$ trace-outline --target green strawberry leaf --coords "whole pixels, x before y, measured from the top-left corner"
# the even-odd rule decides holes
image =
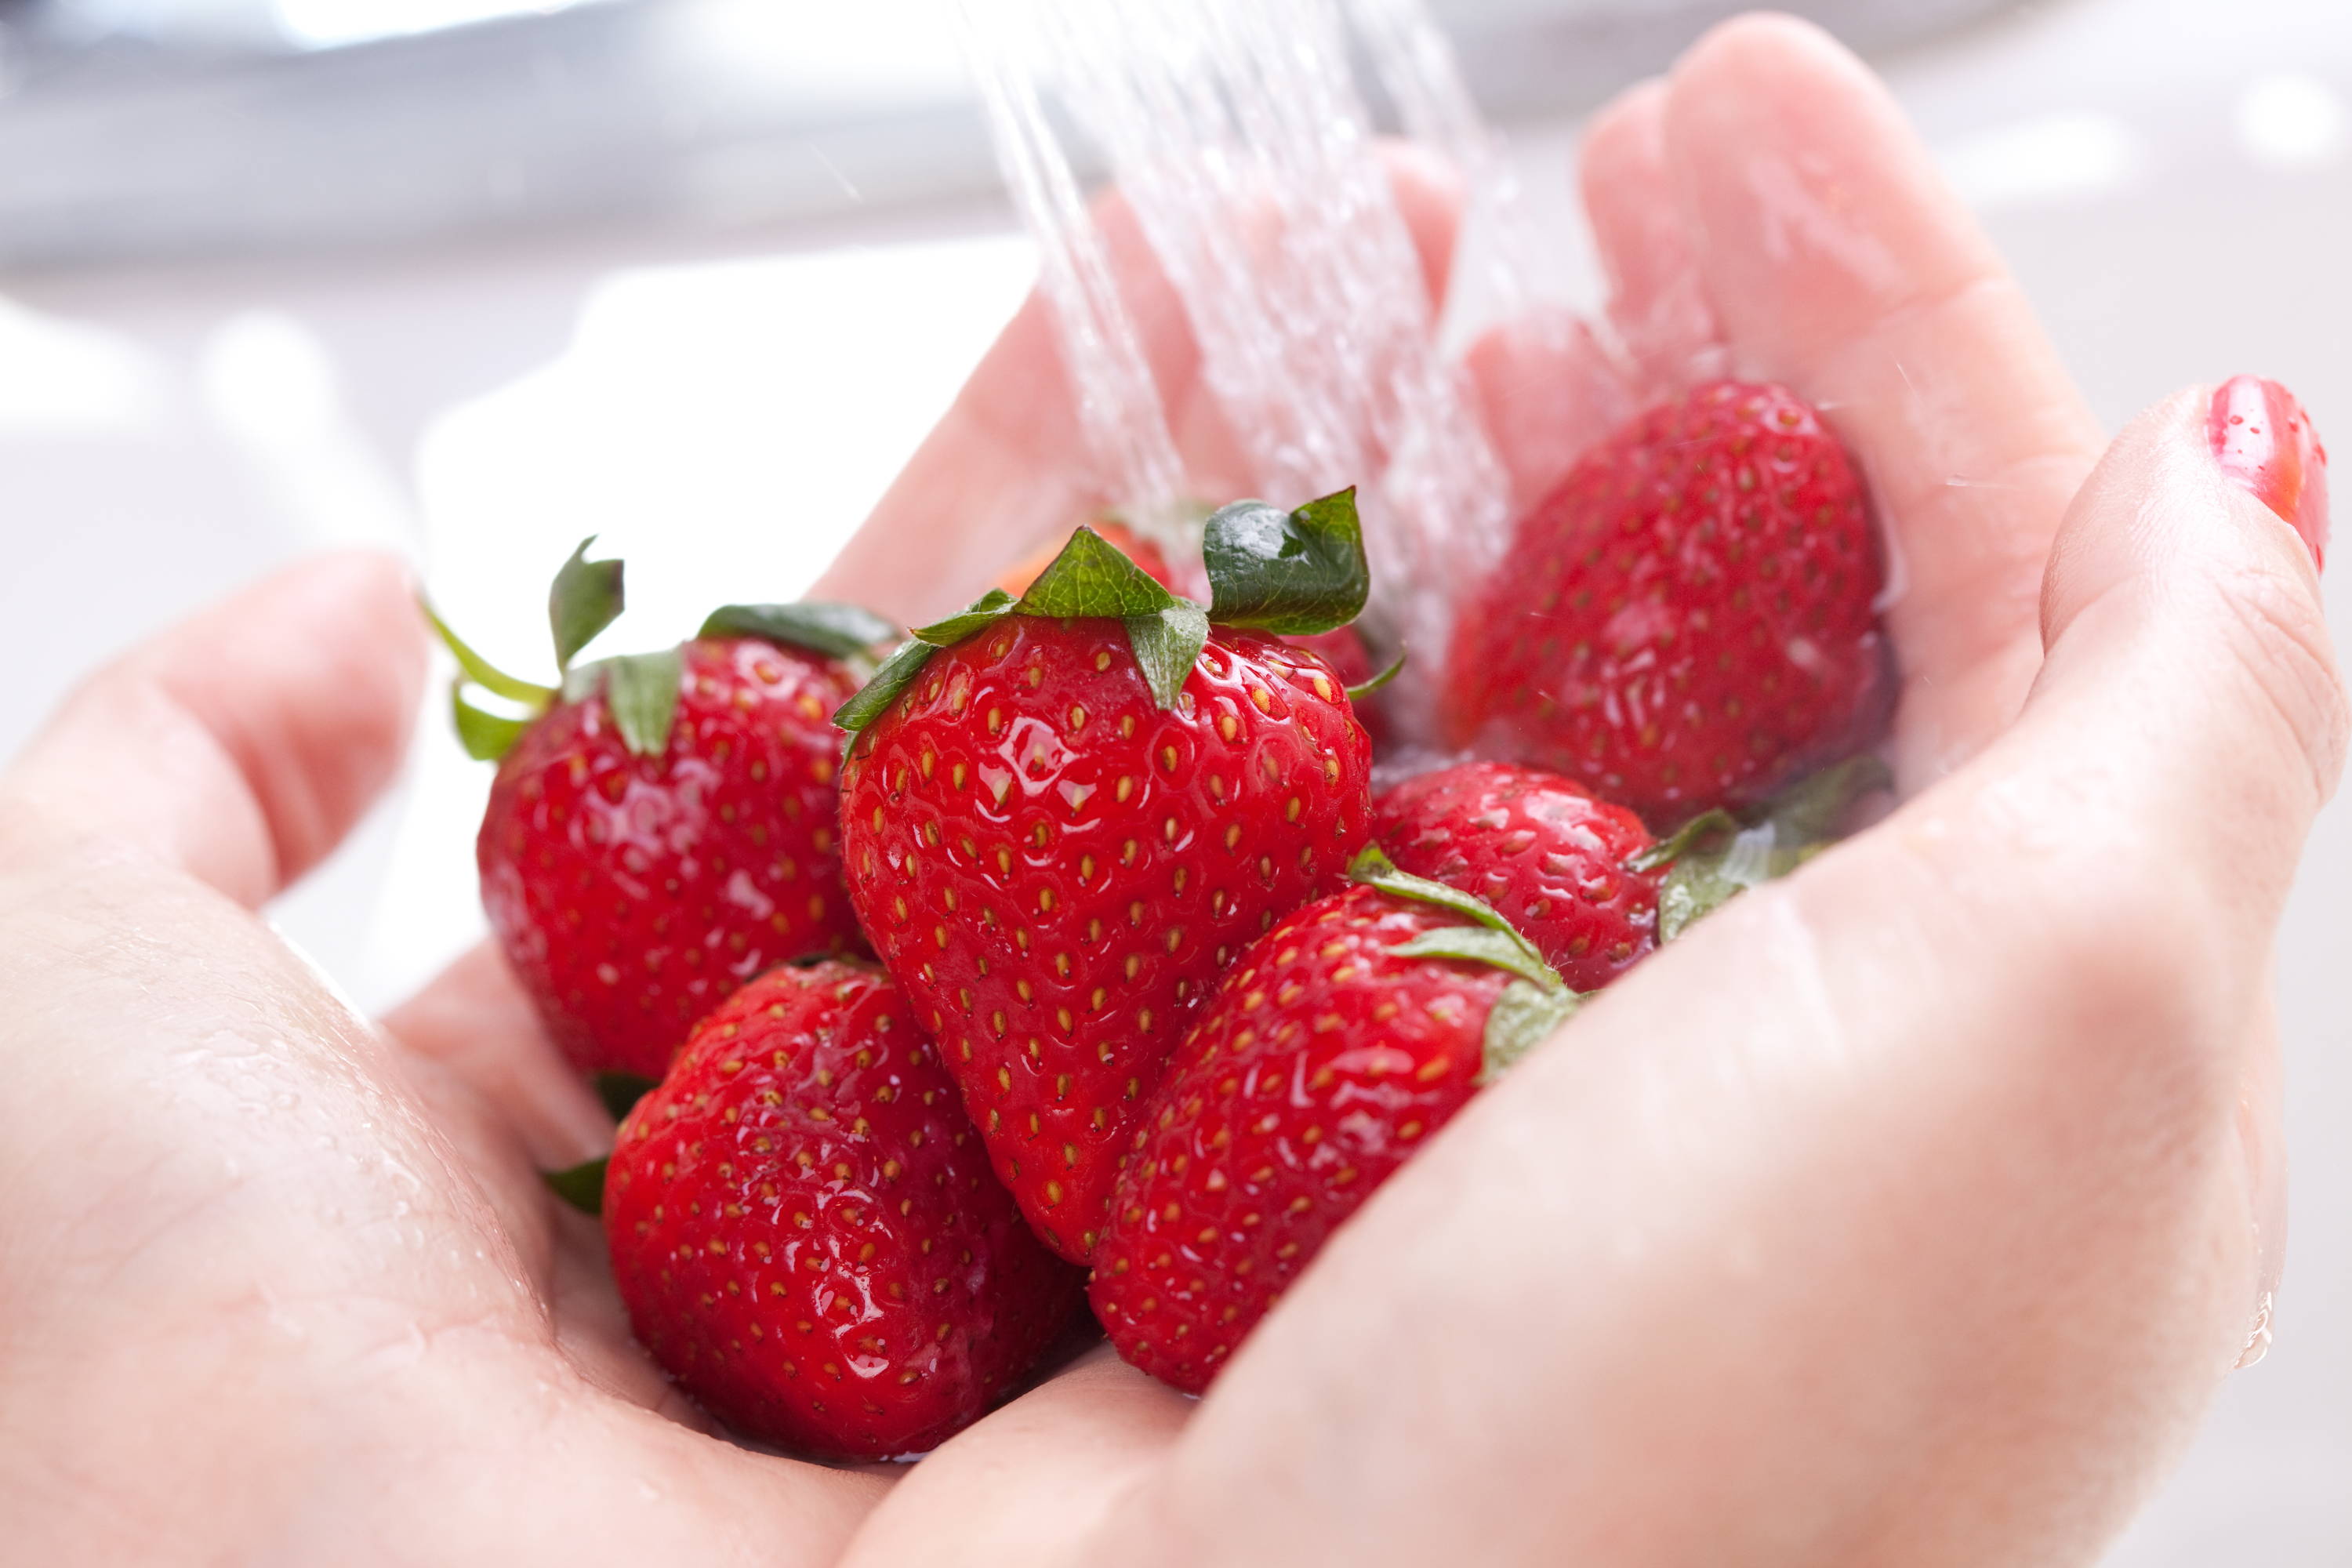
[[[1565,984],[1529,942],[1490,905],[1460,889],[1399,870],[1377,844],[1367,844],[1353,858],[1347,872],[1351,879],[1395,896],[1432,904],[1466,918],[1474,925],[1424,932],[1391,950],[1402,955],[1455,957],[1503,968],[1536,983],[1558,986]]]
[[[1510,972],[1533,984],[1558,987],[1563,983],[1527,942],[1515,931],[1475,926],[1454,926],[1424,931],[1388,950],[1398,956],[1445,958],[1486,964]]]
[[[680,694],[683,670],[680,650],[673,648],[654,653],[616,657],[600,661],[589,668],[603,675],[607,704],[626,749],[636,756],[658,757],[667,751]]]
[[[1754,823],[1746,825],[1720,811],[1707,813],[1627,865],[1633,869],[1648,869],[1671,859],[1674,865],[1660,890],[1658,931],[1661,942],[1675,941],[1697,921],[1747,889],[1786,875],[1828,847],[1832,830],[1854,800],[1891,786],[1892,778],[1881,759],[1866,752],[1806,776],[1769,799]]]
[[[520,679],[499,669],[461,639],[438,615],[430,603],[419,595],[419,605],[435,632],[455,658],[466,678],[493,694],[526,705],[535,711],[543,711],[555,699],[557,692],[549,687]]]
[[[600,1157],[566,1169],[541,1173],[541,1179],[550,1190],[566,1204],[584,1214],[596,1216],[600,1212],[609,1157]]]
[[[897,636],[899,629],[885,618],[857,605],[823,602],[800,602],[791,604],[727,605],[711,613],[698,632],[698,637],[752,637],[837,658],[849,658]]]
[[[1014,611],[1018,601],[1003,589],[992,588],[957,616],[916,629],[877,669],[862,689],[833,714],[832,723],[853,735],[877,719],[918,676],[938,650],[955,645]]]
[[[1018,603],[1019,614],[1048,618],[1151,616],[1183,602],[1089,526],[1080,526],[1053,562],[1034,580]]]
[[[1258,628],[1284,636],[1313,635],[1347,624],[1361,612],[1369,594],[1370,579],[1352,486],[1286,512],[1262,501],[1239,501],[1213,512],[1204,524],[1203,558],[1212,588],[1211,620],[1217,624]]]
[[[1118,616],[1123,621],[1132,650],[1157,707],[1173,709],[1207,639],[1210,621],[1200,606],[1177,596],[1089,526],[1077,528],[1064,549],[1027,589],[1014,608],[1019,615],[1046,618]]]
[[[1717,807],[1691,819],[1664,839],[1656,842],[1624,863],[1629,871],[1644,872],[1676,862],[1702,842],[1721,832],[1738,832],[1742,824],[1727,811]]]
[[[1774,795],[1768,805],[1768,815],[1782,844],[1823,846],[1850,806],[1864,796],[1894,787],[1892,773],[1881,757],[1866,752],[1805,776]]]
[[[1360,701],[1389,684],[1402,672],[1407,664],[1408,652],[1401,650],[1393,661],[1384,668],[1363,682],[1344,688],[1350,703]]]
[[[1196,605],[1178,598],[1158,614],[1123,617],[1129,643],[1157,707],[1164,710],[1176,708],[1186,679],[1193,668],[1210,634],[1208,615]]]
[[[1208,636],[1207,618],[1198,606],[1173,595],[1091,528],[1081,527],[1020,599],[995,588],[958,615],[913,631],[911,638],[887,659],[866,686],[834,715],[834,724],[854,734],[880,716],[914,680],[937,649],[956,646],[1012,613],[1044,618],[1118,617],[1125,625],[1130,644],[1158,707],[1172,709]]]
[[[939,622],[912,630],[911,637],[934,648],[948,648],[970,637],[1005,616],[1013,613],[1021,602],[1002,588],[992,588],[964,611]]]
[[[1659,891],[1658,917],[1660,942],[1676,941],[1692,924],[1750,887],[1760,885],[1780,874],[1771,868],[1774,834],[1769,825],[1727,831],[1718,825],[1702,837],[1712,841],[1677,859]]]
[[[1490,1011],[1483,1036],[1483,1064],[1476,1081],[1481,1089],[1492,1083],[1531,1049],[1551,1037],[1577,1010],[1584,997],[1563,987],[1521,980],[1507,984]]]
[[[910,637],[885,660],[866,684],[832,714],[832,724],[852,735],[863,730],[889,708],[939,650],[920,639]]]
[[[595,1073],[593,1082],[593,1090],[616,1122],[622,1120],[640,1099],[659,1085],[657,1080],[642,1075],[615,1070]]]
[[[1550,1036],[1573,1012],[1581,999],[1496,909],[1474,896],[1441,883],[1400,871],[1377,845],[1367,845],[1349,865],[1350,879],[1391,895],[1427,902],[1467,917],[1475,924],[1426,931],[1390,949],[1396,956],[1447,958],[1489,964],[1517,976],[1497,996],[1484,1030],[1484,1060],[1477,1081],[1481,1087],[1492,1081],[1533,1047]]]
[[[589,562],[585,555],[595,536],[583,540],[555,576],[550,591],[549,613],[559,669],[568,671],[573,657],[622,614],[625,602],[623,563],[618,560]]]
[[[451,704],[455,729],[467,753],[476,761],[501,761],[536,717],[507,717],[476,707],[466,696],[467,680],[461,677],[451,683]]]

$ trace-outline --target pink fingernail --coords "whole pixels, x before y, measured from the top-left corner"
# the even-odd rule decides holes
[[[2209,419],[2209,437],[2223,473],[2296,529],[2312,552],[2315,563],[2323,566],[2328,525],[2326,481],[2326,455],[2310,419],[2292,393],[2277,382],[2242,374],[2224,383],[2215,393]]]

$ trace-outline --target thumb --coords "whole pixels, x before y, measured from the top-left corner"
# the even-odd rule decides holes
[[[2243,376],[2217,388],[2189,388],[2140,416],[2117,439],[2076,498],[2054,542],[2042,602],[2045,663],[2014,741],[2032,747],[2042,770],[2108,801],[2143,853],[2161,846],[2233,916],[2259,916],[2253,927],[2266,942],[2313,816],[2336,788],[2346,746],[2347,702],[2319,597],[2318,563],[2326,535],[2325,454],[2308,419],[2285,388]]]
[[[2253,1226],[2256,1299],[2275,1288],[2284,1256],[2285,1183],[2275,1030],[2270,1026],[2269,949],[2313,817],[2336,789],[2346,752],[2347,699],[2324,617],[2317,576],[2327,533],[2325,451],[2297,400],[2279,384],[2239,376],[2217,388],[2189,388],[2142,415],[2116,441],[2077,497],[2054,542],[2042,598],[2044,669],[2011,742],[2030,760],[2012,798],[2094,803],[2094,809],[2046,815],[2100,839],[2049,857],[2108,883],[2110,936],[2129,942],[2148,973],[2199,974],[2220,1016],[2248,1020],[2237,1111],[2245,1195]]]

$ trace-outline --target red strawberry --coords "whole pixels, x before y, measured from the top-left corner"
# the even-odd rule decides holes
[[[1117,1182],[1112,1219],[1097,1251],[1088,1296],[1115,1345],[1129,1362],[1179,1388],[1199,1393],[1339,1225],[1466,1103],[1486,1076],[1564,1021],[1575,1000],[1491,911],[1431,883],[1372,872],[1380,885],[1358,887],[1298,909],[1248,949],[1223,979],[1179,1052]]]
[[[896,987],[871,964],[835,961],[769,972],[743,988],[696,1028],[665,1079],[624,1121],[604,1181],[604,1215],[616,1282],[640,1342],[707,1408],[745,1436],[823,1455],[876,1458],[928,1450],[971,1422],[1034,1363],[1076,1307],[1079,1276],[1036,1243],[988,1165],[955,1090]]]
[[[1349,693],[1353,710],[1377,751],[1384,748],[1389,739],[1388,730],[1375,693],[1388,679],[1355,626],[1344,626],[1324,634],[1286,639],[1321,657]]]
[[[1344,624],[1321,633],[1285,637],[1286,641],[1318,653],[1349,693],[1353,712],[1378,750],[1386,739],[1385,726],[1370,695],[1387,680],[1357,628]],[[1159,545],[1118,522],[1095,524],[1099,534],[1155,581],[1172,593],[1187,592]],[[1053,560],[1042,552],[1028,558],[999,578],[996,585],[1012,595],[1022,595]]]
[[[851,895],[868,935],[939,1043],[1004,1181],[1049,1246],[1083,1261],[1100,1226],[1116,1159],[1187,1021],[1219,971],[1281,914],[1336,882],[1368,828],[1370,749],[1339,683],[1319,658],[1259,631],[1209,626],[1199,607],[1175,598],[1089,531],[1016,603],[999,592],[963,616],[917,634],[947,646],[910,643],[842,719],[860,731],[844,770],[844,837]],[[1362,602],[1361,547],[1350,506],[1342,522],[1301,509],[1259,544],[1353,552],[1353,567],[1331,566],[1346,614]],[[1211,552],[1223,606],[1249,572]]]
[[[1651,837],[1632,812],[1599,800],[1572,780],[1512,763],[1485,763],[1461,765],[1412,778],[1375,799],[1373,837],[1400,869],[1470,892],[1496,909],[1580,992],[1600,989],[1654,947],[1661,869],[1630,870],[1627,864],[1653,847]]]
[[[583,1070],[657,1078],[694,1022],[751,975],[792,957],[855,950],[859,940],[840,876],[837,828],[839,739],[828,719],[857,683],[838,655],[887,630],[877,618],[835,605],[729,606],[681,648],[569,669],[562,694],[501,676],[453,639],[469,678],[543,712],[528,722],[495,719],[458,700],[458,723],[475,754],[500,760],[476,847],[486,912],[507,956],[566,1056]],[[555,601],[560,665],[619,611],[618,563],[586,563],[583,545],[560,579]]]
[[[1659,825],[1720,805],[1752,803],[1811,764],[1852,749],[1881,688],[1882,651],[1874,606],[1881,574],[1860,485],[1838,443],[1814,411],[1780,386],[1719,383],[1698,387],[1648,410],[1592,449],[1519,525],[1495,576],[1461,608],[1447,672],[1448,721],[1454,742],[1580,777]]]

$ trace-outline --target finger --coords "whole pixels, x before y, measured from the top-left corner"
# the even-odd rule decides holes
[[[2242,376],[2220,387],[2190,387],[2138,418],[2111,447],[2076,499],[2055,542],[2042,602],[2048,658],[2015,736],[2002,746],[2058,762],[2043,784],[2058,798],[2111,801],[2105,838],[2084,847],[2120,860],[2159,852],[2164,886],[2138,901],[2141,914],[2180,931],[2209,921],[2207,973],[2239,978],[2240,989],[2221,1011],[2249,1016],[2232,1116],[2254,1248],[2250,1300],[2263,1302],[2276,1287],[2284,1258],[2286,1184],[2276,1031],[2269,978],[2269,942],[2312,820],[2337,785],[2346,742],[2345,696],[2317,590],[2317,568],[2327,529],[2324,449],[2294,395],[2276,384]]]
[[[1664,80],[1652,80],[1628,90],[1593,117],[1579,147],[1580,184],[1595,245],[1610,288],[1608,317],[1643,382],[1652,393],[1723,374],[1722,331],[1701,273],[1696,220],[1681,200],[1666,163],[1665,114],[1669,90]]]
[[[129,843],[166,859],[248,906],[263,903],[333,848],[392,777],[404,748],[425,672],[425,645],[405,567],[390,556],[352,552],[300,562],[156,638],[88,680],[34,741],[0,786],[66,832]]]
[[[1083,1553],[1084,1542],[1180,1434],[1192,1402],[1124,1363],[1103,1343],[1063,1372],[946,1444],[905,1478],[864,1526],[841,1568],[885,1568],[917,1561],[935,1568],[1021,1563],[1037,1566],[1097,1561]]]
[[[2240,1110],[2264,1026],[2268,948],[2304,834],[2340,768],[2347,721],[2305,542],[2215,462],[2200,390],[2146,416],[2107,457],[2068,515],[2048,580],[2049,667],[2016,726],[1968,767],[1790,879],[1737,900],[1619,984],[1466,1111],[1342,1229],[1223,1374],[1170,1458],[1104,1533],[1231,1563],[1297,1560],[1665,1563],[2090,1562],[2181,1447],[2254,1319],[2263,1204]]]
[[[2314,543],[2297,530],[2292,497],[2283,515],[2219,460],[2211,426],[2217,389],[2195,386],[2143,415],[2114,445],[2078,496],[2055,542],[2042,604],[2048,658],[2014,743],[2069,758],[2079,787],[2111,791],[2124,833],[2200,830],[2165,851],[2168,872],[2195,876],[2232,916],[2271,910],[2283,898],[2311,817],[2335,790],[2345,743],[2344,698],[2318,595]]]
[[[1937,775],[1973,752],[2012,717],[2040,659],[2035,602],[2050,535],[2100,447],[2095,427],[2011,276],[1935,168],[1886,92],[1858,61],[1812,26],[1786,18],[1754,17],[1718,27],[1675,68],[1663,117],[1666,165],[1699,237],[1700,271],[1738,374],[1782,381],[1822,407],[1858,459],[1877,507],[1889,555],[1890,621],[1906,681],[1895,760],[1909,784]]]
[[[1481,419],[1507,475],[1514,515],[1541,500],[1590,444],[1637,411],[1636,391],[1596,339],[1591,327],[1566,310],[1545,309],[1496,327],[1473,343],[1463,362]]]
[[[1046,300],[1034,292],[983,359],[950,409],[814,590],[814,595],[866,604],[914,625],[960,607],[1012,559],[1057,530],[1065,530],[1106,502],[1076,414]],[[1233,487],[1247,468],[1202,374],[1199,354],[1181,300],[1144,239],[1130,209],[1114,196],[1097,204],[1096,214],[1113,271],[1193,484]],[[1459,215],[1459,189],[1449,170],[1417,151],[1391,147],[1384,157],[1431,298],[1442,300]]]
[[[486,941],[460,957],[423,990],[385,1018],[385,1029],[409,1049],[447,1069],[491,1110],[540,1170],[564,1168],[611,1150],[614,1122],[583,1081],[564,1062],[495,945]]]

